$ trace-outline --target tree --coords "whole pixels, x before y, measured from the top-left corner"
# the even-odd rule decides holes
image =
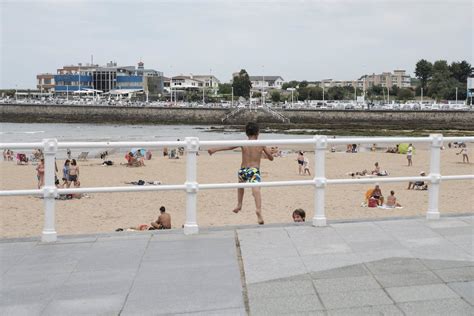
[[[283,83],[282,85],[282,89],[285,90],[289,88],[295,88],[300,84],[298,83],[300,82],[292,80],[294,81],[292,81]]]
[[[220,84],[219,87],[218,93],[223,95],[226,94],[231,94],[232,92],[232,85],[228,83],[222,83],[224,84]]]
[[[432,75],[432,71],[433,65],[429,62],[423,59],[422,59],[416,63],[415,76],[420,80],[421,84],[422,87],[425,88],[428,82]]]
[[[454,91],[457,83],[456,79],[452,78],[450,69],[446,60],[438,60],[433,64],[432,71],[432,78],[429,84],[428,95],[439,100],[440,99],[448,99],[450,92]]]
[[[343,100],[344,98],[344,88],[338,87],[330,87],[328,90],[328,99],[337,100]]]
[[[320,87],[310,87],[309,90],[309,99],[314,100],[322,100],[323,98],[323,89]]]
[[[281,96],[280,92],[278,91],[273,91],[271,94],[271,98],[273,102],[280,102]]]
[[[413,99],[414,97],[414,93],[411,89],[405,88],[403,88],[398,90],[397,95],[398,99],[402,100],[406,100]]]
[[[252,85],[247,72],[243,68],[233,79],[232,87],[234,88],[234,95],[237,96],[241,96],[247,98],[248,98],[250,94],[250,90],[252,86]]]
[[[462,62],[452,62],[449,68],[453,77],[461,83],[466,83],[468,78],[471,73],[471,66],[468,62],[463,60]]]

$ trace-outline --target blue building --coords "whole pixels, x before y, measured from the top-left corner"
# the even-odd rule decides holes
[[[125,91],[132,92],[139,92],[148,93],[152,95],[163,93],[163,73],[152,69],[144,69],[144,63],[140,61],[138,67],[132,66],[117,66],[117,63],[111,62],[104,66],[95,65],[93,64],[65,66],[57,70],[57,74],[51,76],[54,77],[52,90],[57,94],[63,94],[71,92],[84,91],[93,91],[99,93],[115,93],[119,94]],[[36,80],[41,80],[42,85],[44,80],[38,75]]]

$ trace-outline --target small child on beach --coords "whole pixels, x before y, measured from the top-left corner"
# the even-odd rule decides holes
[[[264,152],[267,158],[271,161],[273,161],[273,157],[269,149],[265,146],[241,146],[242,154],[242,158],[241,167],[238,172],[238,176],[239,182],[243,182],[256,183],[261,182],[260,167],[262,152]],[[261,196],[260,187],[252,187],[252,193],[254,197],[256,208],[256,214],[260,225],[265,224],[261,212]],[[259,135],[259,128],[257,124],[249,121],[246,126],[246,134],[249,140],[257,140]],[[244,189],[239,187],[238,192],[237,206],[232,212],[237,213],[241,210],[244,193]],[[231,146],[233,147],[212,148],[207,151],[211,155],[219,151],[233,150],[239,147],[237,146]]]

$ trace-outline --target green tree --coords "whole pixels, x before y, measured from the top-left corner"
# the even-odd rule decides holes
[[[218,93],[223,95],[226,94],[231,94],[232,92],[232,85],[228,83],[222,83],[224,84],[219,84],[219,86]]]
[[[433,64],[432,71],[432,78],[429,84],[428,89],[428,95],[438,100],[443,99],[447,99],[452,91],[454,91],[457,83],[457,80],[453,78],[450,69],[446,60],[438,60]]]
[[[243,68],[233,79],[232,87],[234,88],[234,95],[237,96],[241,96],[247,98],[248,98],[250,94],[250,90],[252,86],[248,74]]]
[[[406,100],[413,99],[414,97],[414,93],[411,89],[405,88],[401,88],[403,89],[399,89],[396,95],[397,95],[398,99],[402,100]]]
[[[328,89],[327,96],[328,94],[328,99],[333,100],[343,100],[344,98],[345,93],[344,92],[344,88],[340,87],[331,87]]]
[[[271,100],[274,102],[280,102],[281,98],[281,95],[279,91],[273,91],[271,94]]]
[[[453,77],[461,83],[466,83],[468,78],[471,73],[471,65],[466,61],[464,60],[460,62],[452,62],[449,68]]]
[[[309,90],[309,99],[312,100],[322,100],[323,98],[323,89],[320,87],[310,87]]]
[[[433,65],[429,62],[426,60],[422,59],[416,63],[415,76],[420,80],[421,84],[422,87],[425,88],[427,84],[429,79],[431,78],[433,69]]]
[[[292,81],[283,83],[282,85],[282,89],[285,90],[289,88],[295,88],[300,84],[298,83],[300,82],[292,80],[294,81]]]

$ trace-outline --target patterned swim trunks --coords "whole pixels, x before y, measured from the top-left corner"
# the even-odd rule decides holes
[[[261,182],[261,178],[259,169],[254,167],[245,167],[238,170],[238,176],[241,182],[247,182],[252,183]]]

